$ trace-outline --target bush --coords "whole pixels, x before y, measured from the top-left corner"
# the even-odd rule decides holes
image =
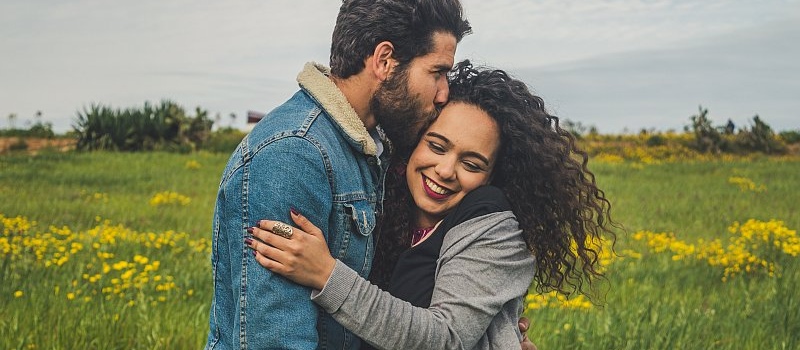
[[[711,121],[708,117],[708,109],[704,109],[700,105],[698,114],[690,117],[692,124],[691,129],[695,136],[694,140],[689,146],[700,152],[705,153],[710,153],[719,154],[725,147],[725,140],[716,128],[711,123]]]
[[[28,129],[16,129],[18,128],[0,130],[0,136],[5,137],[25,137],[44,138],[51,139],[55,137],[55,133],[53,132],[51,123],[45,123],[37,122]]]
[[[593,127],[590,128],[582,124],[581,122],[574,122],[568,119],[562,119],[560,125],[562,128],[572,134],[575,138],[579,140],[583,138],[583,137],[587,132],[587,130],[592,131],[592,128],[594,128],[593,131],[596,132],[596,128]]]
[[[662,146],[666,144],[666,139],[662,136],[658,134],[656,134],[647,138],[646,145],[650,147]]]
[[[28,137],[35,137],[51,139],[55,137],[55,133],[52,129],[52,123],[46,123],[36,122],[28,131]]]
[[[790,131],[784,131],[779,133],[779,137],[784,143],[789,144],[793,144],[800,143],[800,130],[792,130]]]
[[[220,129],[210,134],[210,136],[207,141],[203,144],[202,149],[212,152],[221,153],[232,153],[236,148],[246,134],[240,130],[228,127]]]
[[[749,129],[744,129],[736,135],[735,142],[737,147],[744,151],[753,151],[762,152],[766,154],[780,154],[786,152],[786,147],[776,136],[769,125],[764,122],[757,115],[753,117],[753,126]]]
[[[165,100],[155,107],[146,102],[142,109],[115,110],[107,106],[93,105],[88,109],[84,108],[83,113],[79,112],[74,127],[78,139],[77,150],[98,150],[141,151],[160,150],[186,152],[198,149],[208,138],[213,121],[207,118],[207,112],[197,107],[195,117],[188,117],[182,107],[170,101]]]
[[[18,138],[17,141],[10,145],[9,148],[10,151],[23,151],[28,149],[28,145],[26,141],[22,138]]]

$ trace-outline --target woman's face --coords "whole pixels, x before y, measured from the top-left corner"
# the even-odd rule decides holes
[[[486,112],[476,106],[461,102],[447,104],[436,120],[426,131],[411,155],[407,167],[407,183],[417,208],[417,227],[430,227],[442,219],[452,209],[457,206],[466,194],[476,188],[489,182],[500,145],[500,132],[497,124]]]

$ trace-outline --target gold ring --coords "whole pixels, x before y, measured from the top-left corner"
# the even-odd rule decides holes
[[[272,228],[272,232],[277,235],[281,236],[287,239],[290,239],[293,234],[293,228],[290,226],[284,223],[280,222],[276,222]]]

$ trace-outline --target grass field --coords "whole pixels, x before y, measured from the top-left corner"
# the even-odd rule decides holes
[[[9,155],[0,157],[0,229],[4,230],[0,240],[0,349],[198,349],[205,341],[211,290],[209,258],[211,217],[219,176],[228,155],[215,154],[119,153],[44,153],[37,156]],[[622,256],[609,260],[601,306],[532,296],[528,314],[533,324],[530,336],[541,349],[800,349],[800,256],[790,254],[800,219],[800,161],[762,159],[746,161],[662,163],[594,163],[598,182],[612,201],[614,218],[623,225],[616,249]],[[766,244],[746,243],[752,270],[732,272],[734,237],[750,236],[753,226],[765,233]],[[713,241],[719,242],[717,256],[710,253]]]

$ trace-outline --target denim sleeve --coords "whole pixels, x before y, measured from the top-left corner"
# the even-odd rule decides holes
[[[318,225],[323,232],[328,232],[332,198],[328,175],[329,166],[323,152],[309,140],[297,137],[288,137],[276,141],[257,151],[243,171],[243,220],[246,227],[253,226],[261,219],[279,220],[294,225],[289,216],[292,206]],[[242,257],[241,306],[237,311],[241,318],[243,334],[248,348],[291,349],[313,349],[317,347],[318,339],[316,324],[318,312],[317,308],[309,299],[310,289],[296,284],[260,266],[246,248],[247,253]],[[245,245],[241,239],[234,244]]]

